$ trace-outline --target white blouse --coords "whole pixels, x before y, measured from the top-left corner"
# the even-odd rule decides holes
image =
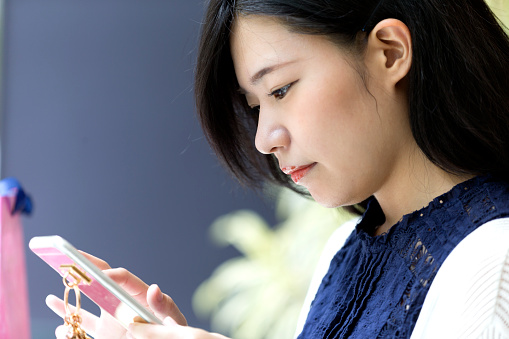
[[[509,218],[501,218],[489,222],[481,226],[461,241],[449,255],[440,268],[430,288],[412,335],[411,339],[467,338],[500,339],[509,338]]]

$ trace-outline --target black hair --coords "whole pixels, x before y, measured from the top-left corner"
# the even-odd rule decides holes
[[[204,131],[212,147],[227,168],[242,182],[255,186],[267,180],[298,190],[287,176],[280,171],[275,156],[257,153],[254,144],[256,124],[244,98],[239,92],[230,51],[229,37],[233,22],[238,15],[262,15],[275,17],[292,32],[327,36],[342,46],[359,49],[359,37],[365,37],[382,19],[391,18],[400,20],[408,26],[412,37],[413,55],[412,65],[408,75],[408,97],[409,117],[413,135],[422,152],[435,164],[450,173],[477,175],[490,173],[509,181],[509,39],[484,0],[265,0],[210,0],[203,24],[195,80],[195,92],[198,115]]]

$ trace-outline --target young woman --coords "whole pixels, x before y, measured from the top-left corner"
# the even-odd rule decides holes
[[[307,192],[319,203],[327,207],[360,206],[367,211],[332,261],[312,304],[300,338],[468,338],[509,336],[509,221],[509,142],[509,39],[483,0],[210,0],[205,18],[196,75],[197,108],[205,133],[219,157],[239,180],[255,185],[268,181]],[[113,335],[140,338],[212,338],[221,336],[189,327],[171,299],[154,286],[150,288],[127,271],[115,269],[106,271],[162,318],[168,316],[164,326],[133,324],[127,334],[120,330]],[[114,329],[106,315],[97,320],[87,315],[84,326],[99,337],[108,337],[102,329]],[[47,302],[58,311],[58,302],[52,297]],[[94,259],[103,270],[110,266]]]

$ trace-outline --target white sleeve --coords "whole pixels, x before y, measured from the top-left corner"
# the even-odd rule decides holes
[[[324,277],[328,271],[331,261],[335,255],[341,248],[361,218],[356,218],[343,224],[330,236],[322,252],[312,277],[298,320],[296,328],[295,337],[297,337],[302,331],[312,302]]]
[[[509,218],[503,218],[488,222],[474,231],[458,244],[446,259],[437,274],[431,286],[424,303],[412,335],[411,339],[438,339],[443,338],[452,339],[456,338],[466,339],[470,338],[481,339],[509,339]]]

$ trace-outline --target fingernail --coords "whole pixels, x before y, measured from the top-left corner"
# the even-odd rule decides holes
[[[156,283],[156,285],[158,292],[157,299],[159,302],[163,301],[163,297],[164,297],[162,292],[158,285]]]

